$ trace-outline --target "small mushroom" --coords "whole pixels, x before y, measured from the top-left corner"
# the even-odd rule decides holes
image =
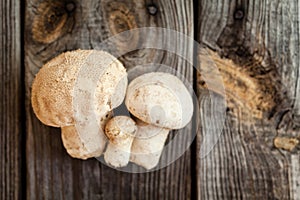
[[[173,129],[179,129],[185,127],[191,120],[193,113],[193,102],[189,92],[181,80],[171,74],[159,72],[154,72],[152,73],[148,73],[138,77],[131,82],[128,87],[125,102],[128,109],[135,117],[152,126],[138,126],[139,135],[146,135],[150,132],[155,132],[159,133],[155,137],[151,137],[144,139],[135,138],[132,151],[136,154],[130,158],[135,163],[144,167],[150,169],[156,166],[159,160],[161,153],[161,148],[157,148],[156,153],[149,147],[156,146],[160,147],[164,145],[167,136],[166,132]]]
[[[104,128],[104,123],[110,115],[112,109],[121,104],[125,96],[127,85],[127,75],[126,70],[122,64],[115,57],[104,51],[88,50],[77,50],[61,54],[51,60],[42,67],[36,76],[32,86],[32,95],[31,99],[34,112],[39,120],[47,125],[57,127],[62,127],[62,138],[64,144],[74,144],[74,148],[69,145],[65,146],[68,152],[72,151],[82,145],[86,148],[90,148],[89,141],[85,141],[92,134],[99,134],[96,140],[99,141],[97,151],[94,151],[94,147],[81,158],[86,159],[87,155],[95,154],[100,156],[105,147],[107,141],[102,129]],[[92,114],[95,119],[96,125],[100,130],[94,130],[85,129],[91,122],[88,117]],[[86,88],[96,88],[90,93],[80,90],[79,86]],[[80,159],[81,152],[70,154]],[[77,126],[81,127],[80,132]],[[83,121],[78,122],[78,118]],[[75,93],[79,91],[83,93]]]
[[[113,118],[106,124],[105,131],[106,136],[109,138],[109,142],[106,150],[104,154],[104,158],[106,162],[107,163],[115,167],[122,167],[127,165],[129,161],[131,145],[137,130],[136,124],[130,117],[124,116],[117,116]]]

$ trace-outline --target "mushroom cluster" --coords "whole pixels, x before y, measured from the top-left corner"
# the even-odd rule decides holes
[[[180,79],[170,74],[159,72],[146,73],[134,79],[128,84],[126,69],[115,57],[104,51],[88,50],[77,50],[64,53],[51,60],[43,66],[36,76],[32,86],[32,105],[34,112],[39,120],[48,126],[61,127],[63,144],[69,155],[75,158],[85,159],[104,155],[105,162],[114,167],[122,167],[132,162],[147,169],[153,169],[158,163],[166,140],[170,130],[184,128],[190,121],[193,114],[193,103],[190,93]],[[85,91],[81,92],[80,109],[73,105],[77,94],[75,90],[79,83],[88,88],[92,83],[94,91],[90,94]],[[134,119],[127,116],[112,116],[112,111],[123,103],[124,99],[126,107]],[[97,130],[81,129],[76,128],[78,123],[87,128],[90,122],[88,116],[91,110],[96,120]],[[98,75],[96,80],[89,76],[90,72]],[[84,83],[77,80],[79,76],[83,76]],[[85,75],[79,74],[85,71]],[[77,119],[83,119],[80,123]]]

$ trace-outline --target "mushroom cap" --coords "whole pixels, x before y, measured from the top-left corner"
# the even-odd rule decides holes
[[[175,76],[167,73],[157,72],[152,72],[140,76],[131,81],[128,87],[125,102],[129,112],[139,119],[149,124],[170,129],[180,129],[187,125],[191,120],[193,113],[193,101],[189,92],[181,80]]]
[[[125,116],[118,116],[114,117],[108,121],[105,127],[105,133],[111,143],[120,145],[121,146],[122,144],[127,145],[127,143],[134,138],[135,135],[137,130],[136,124],[134,120],[129,117]],[[131,146],[131,141],[128,145]]]
[[[100,119],[115,107],[121,103],[125,95],[127,83],[127,73],[121,62],[111,55],[103,51],[89,50],[77,50],[60,54],[60,55],[51,60],[43,66],[36,76],[32,86],[32,97],[31,99],[34,112],[40,121],[47,125],[57,127],[61,127],[73,125],[75,124],[75,115],[85,115],[84,111],[76,113],[75,109],[73,105],[75,96],[74,92],[79,75],[84,71],[86,81],[82,82],[85,87],[89,87],[92,83],[96,85],[92,101],[96,119]],[[100,71],[100,75],[97,80],[93,80],[85,74],[93,74],[96,70]],[[83,102],[79,102],[83,107],[88,105],[85,101]],[[84,116],[78,116],[83,118]]]

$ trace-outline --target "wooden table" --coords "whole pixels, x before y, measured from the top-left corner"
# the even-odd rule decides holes
[[[300,149],[298,144],[291,152],[274,147],[274,137],[300,140],[300,67],[299,44],[300,0],[250,0],[246,1],[214,0],[172,0],[136,0],[132,1],[124,0],[81,1],[77,0],[29,0],[25,1],[13,0],[0,0],[0,45],[1,49],[0,92],[2,99],[0,106],[0,199],[69,199],[300,199]],[[181,158],[169,166],[158,171],[142,174],[135,174],[120,172],[110,168],[93,159],[82,161],[69,157],[62,145],[59,129],[45,126],[34,116],[30,103],[30,91],[33,78],[43,64],[60,53],[68,50],[79,49],[95,49],[104,40],[120,32],[131,29],[148,26],[169,28],[190,36],[201,44],[206,54],[189,44],[183,47],[186,55],[194,59],[194,66],[204,65],[208,55],[215,63],[223,77],[227,104],[225,125],[221,137],[212,152],[205,159],[200,159],[200,151],[205,125],[202,120],[219,107],[218,103],[210,100],[207,94],[207,86],[199,73],[179,57],[166,52],[150,49],[136,51],[122,57],[121,60],[127,68],[152,61],[174,67],[188,78],[197,92],[200,108],[197,112],[200,121],[197,139]],[[220,95],[216,89],[213,93],[217,98],[224,98],[225,94]],[[216,121],[210,120],[213,126]]]

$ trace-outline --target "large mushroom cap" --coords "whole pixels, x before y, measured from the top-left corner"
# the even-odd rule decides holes
[[[127,74],[125,69],[121,63],[114,57],[106,52],[93,50],[78,50],[64,53],[51,60],[43,66],[36,76],[32,86],[32,103],[33,109],[36,115],[44,124],[56,127],[61,127],[73,125],[75,124],[75,115],[73,106],[75,85],[79,75],[85,70],[85,76],[90,73],[90,74],[97,70],[101,72],[97,81],[93,80],[89,80],[89,77],[83,77],[87,80],[82,83],[87,87],[91,84],[95,84],[95,95],[93,95],[94,99],[90,100],[94,103],[95,118],[101,120],[107,113],[120,104],[124,98],[127,84]],[[85,106],[83,102],[79,102]],[[89,66],[88,69],[84,67]],[[116,101],[115,103],[112,98]],[[79,116],[83,118],[84,116]]]
[[[138,77],[131,82],[128,87],[125,102],[128,109],[135,117],[149,124],[170,129],[178,129],[182,128],[188,124],[193,114],[193,103],[191,95],[181,80],[171,74],[159,72],[154,72],[152,73],[148,73]]]

